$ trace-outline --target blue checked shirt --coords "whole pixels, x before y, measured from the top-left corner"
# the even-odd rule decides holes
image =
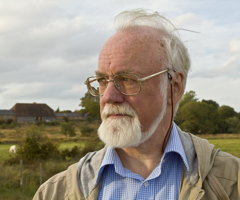
[[[154,200],[158,199],[171,200],[177,200],[178,198],[180,185],[183,169],[184,166],[188,171],[189,169],[188,163],[175,123],[173,126],[169,140],[161,160],[157,167],[153,170],[151,174],[145,179],[139,175],[123,167],[123,166],[116,152],[112,147],[108,147],[105,155],[101,164],[98,176],[98,182],[101,178],[101,184],[99,193],[98,200]]]

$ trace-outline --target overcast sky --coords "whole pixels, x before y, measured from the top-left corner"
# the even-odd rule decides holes
[[[157,11],[173,21],[178,28],[190,29],[200,33],[194,33],[183,31],[180,34],[190,53],[192,65],[187,84],[187,91],[194,90],[199,99],[211,99],[216,101],[221,105],[229,105],[240,113],[240,4],[240,0],[118,0],[13,0],[0,0],[0,109],[9,109],[16,103],[46,103],[54,109],[67,110],[75,110],[79,109],[80,98],[85,94],[86,89],[83,83],[88,76],[93,75],[97,65],[98,52],[103,44],[113,31],[112,23],[115,15],[126,9],[143,8]]]

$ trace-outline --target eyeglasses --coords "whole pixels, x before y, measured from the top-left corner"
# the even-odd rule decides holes
[[[112,79],[109,79],[109,76],[101,76],[101,75],[89,77],[85,82],[87,86],[89,93],[94,96],[102,96],[106,89],[109,82],[113,82],[116,89],[121,93],[125,95],[137,95],[141,90],[141,86],[142,82],[159,75],[169,71],[169,69],[164,69],[166,70],[161,71],[145,77],[141,78],[134,74],[117,74],[112,76]]]

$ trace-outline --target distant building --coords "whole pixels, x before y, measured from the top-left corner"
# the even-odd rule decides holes
[[[0,120],[4,121],[11,120],[15,121],[16,119],[16,113],[12,110],[0,110]]]
[[[56,119],[55,113],[54,113],[53,109],[48,106],[47,104],[29,103],[16,103],[11,109],[11,111],[15,112],[16,116],[16,121],[21,123],[22,122],[33,122],[42,121],[46,122],[55,121]]]
[[[66,118],[71,121],[75,121],[82,120],[86,118],[85,114],[83,114],[76,112],[70,112],[72,113],[68,112],[59,112],[55,113],[55,114],[58,121],[62,121],[66,119]]]
[[[70,112],[57,112],[55,113],[53,109],[46,104],[42,103],[17,103],[9,110],[0,110],[0,121],[4,121],[11,120],[21,123],[27,122],[27,123],[43,121],[42,122],[60,121],[64,121],[66,119],[73,121],[86,120],[87,116],[88,115],[77,112],[73,112],[69,111]]]

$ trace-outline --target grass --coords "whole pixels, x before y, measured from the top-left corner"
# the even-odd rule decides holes
[[[38,164],[37,164],[29,169],[24,167],[24,175],[25,173],[24,182],[25,183],[21,188],[19,185],[19,174],[20,166],[19,164],[11,166],[2,165],[1,162],[6,159],[7,159],[9,155],[8,150],[11,144],[0,144],[0,172],[1,170],[0,177],[0,199],[9,200],[31,200],[39,186],[39,168]],[[240,140],[238,137],[237,139],[227,138],[223,139],[219,138],[213,139],[215,138],[208,138],[209,142],[213,144],[218,148],[222,150],[230,153],[236,156],[240,157]],[[67,161],[58,161],[56,165],[56,161],[48,161],[43,164],[43,181],[44,181],[53,175],[59,172],[64,170],[72,163],[78,160],[73,161],[73,160],[69,162]],[[88,146],[90,143],[80,142],[64,142],[60,143],[59,148],[62,149],[70,149],[75,146],[83,147],[86,145]]]
[[[34,195],[36,190],[37,190],[37,186],[29,185],[27,186],[14,188],[0,187],[0,199],[3,200],[30,200],[32,199]]]
[[[218,139],[214,139],[210,138],[212,139],[208,139],[210,143],[214,144],[216,148],[218,148],[223,151],[227,152],[238,157],[240,157],[240,139],[236,138],[238,139],[227,139],[229,138],[222,139],[216,138]]]
[[[12,165],[5,165],[0,163],[0,200],[28,200],[32,199],[34,195],[40,184],[40,167],[39,163],[35,163],[31,165],[27,165],[23,164],[23,184],[20,188],[20,164]],[[69,165],[77,161],[78,160],[66,161],[60,161],[50,160],[42,163],[42,172],[41,174],[43,183],[50,177],[61,171],[65,170]]]
[[[39,163],[34,163],[33,166],[29,166],[29,167],[25,165],[23,173],[25,174],[24,183],[25,183],[21,188],[19,185],[19,176],[20,164],[18,163],[14,165],[7,165],[3,164],[5,160],[9,159],[11,155],[9,152],[9,149],[11,145],[20,143],[24,138],[28,130],[32,127],[38,130],[43,134],[47,135],[49,139],[59,144],[59,150],[72,149],[72,147],[77,146],[81,148],[86,151],[93,151],[91,150],[100,146],[97,139],[97,134],[92,134],[88,136],[80,133],[80,126],[89,125],[82,123],[76,123],[76,137],[67,137],[62,134],[60,125],[58,126],[38,126],[22,125],[17,127],[13,129],[0,129],[0,199],[9,200],[30,200],[33,196],[37,189],[39,185],[39,176],[40,172]],[[240,134],[219,134],[215,135],[201,135],[199,136],[207,139],[218,148],[234,155],[240,157]],[[79,157],[75,160],[71,160],[65,161],[60,160],[58,161],[54,160],[50,161],[49,160],[43,163],[43,181],[47,179],[54,174],[67,168],[70,164],[79,160]],[[95,128],[97,127],[97,124],[90,124]]]
[[[64,142],[60,143],[59,148],[61,150],[66,149],[70,149],[75,146],[82,147],[86,146],[85,145],[83,140],[82,142]]]
[[[0,161],[2,161],[8,159],[10,156],[9,149],[12,144],[0,144]]]
[[[215,148],[217,148],[221,150],[229,153],[240,158],[240,134],[208,134],[204,135],[199,135],[199,136],[208,140],[211,144],[215,145]]]

